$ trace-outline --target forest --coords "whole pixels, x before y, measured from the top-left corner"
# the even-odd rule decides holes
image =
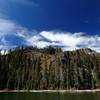
[[[25,47],[21,46],[23,47],[18,47],[14,49],[10,49],[7,54],[3,54],[3,56],[0,52],[0,90],[5,90],[3,89],[12,90],[51,90],[58,90],[62,89],[66,90],[73,89],[95,89],[100,88],[100,53],[97,52],[88,48],[78,49],[71,51],[63,51],[59,48],[55,48],[50,46],[42,49],[39,49],[35,47]]]

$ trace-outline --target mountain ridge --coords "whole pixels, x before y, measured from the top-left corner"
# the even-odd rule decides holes
[[[60,89],[68,89],[66,90],[73,89],[95,89],[100,87],[100,53],[97,52],[91,49],[87,48],[80,49],[72,51],[64,51],[64,52],[59,48],[54,48],[50,46],[50,47],[45,48],[41,49],[30,47],[19,47],[14,50],[9,50],[9,53],[8,53],[4,55],[0,55],[0,90],[8,89],[11,90],[20,90],[22,89],[27,90],[32,90],[38,89],[36,90],[47,89],[55,89],[53,90]]]

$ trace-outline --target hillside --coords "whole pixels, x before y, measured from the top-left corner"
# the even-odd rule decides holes
[[[100,54],[88,48],[71,51],[67,51],[63,52],[60,48],[47,47],[49,48],[40,49],[31,47],[24,47],[26,48],[20,47],[22,48],[17,48],[14,50],[9,50],[9,53],[5,55],[0,55],[0,90],[8,89],[9,90],[22,90],[47,89],[92,89],[100,88]]]

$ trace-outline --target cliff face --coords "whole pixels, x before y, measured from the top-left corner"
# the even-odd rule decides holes
[[[25,89],[30,89],[28,90],[37,89],[89,89],[100,88],[100,54],[90,49],[78,49],[80,50],[62,52],[61,49],[56,49],[51,47],[42,49],[32,48],[33,47],[29,47],[25,48],[16,48],[16,49],[12,51],[10,50],[8,54],[4,55],[0,55],[0,90],[7,89],[13,90],[18,89],[18,90]]]

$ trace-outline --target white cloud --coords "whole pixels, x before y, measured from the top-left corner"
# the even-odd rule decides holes
[[[8,38],[7,40],[8,37],[12,39],[12,35],[13,36],[20,38],[17,33],[22,31],[25,29],[23,28],[19,25],[18,25],[14,22],[6,19],[0,18],[0,49],[6,49],[11,47],[11,48],[16,46],[14,45],[10,45],[11,43],[10,42]],[[13,42],[15,41],[14,39]],[[12,40],[11,39],[11,41],[12,41]]]
[[[16,26],[15,23],[11,22],[12,21],[6,20],[1,18],[0,21],[0,34],[1,32],[0,36],[4,35],[5,34],[9,34],[7,33],[11,34],[13,34],[11,33],[15,30]]]
[[[12,48],[17,46],[15,42],[16,42],[16,39],[18,39],[17,43],[18,41],[20,44],[21,45],[35,46],[40,47],[38,48],[42,48],[50,45],[55,46],[61,47],[64,50],[72,50],[82,48],[90,48],[95,50],[99,52],[100,52],[100,36],[98,35],[89,35],[85,33],[80,32],[74,33],[68,32],[46,31],[39,32],[35,31],[30,31],[26,28],[19,25],[12,21],[5,19],[0,18],[0,49],[7,49]],[[13,45],[12,43],[13,41]],[[12,38],[13,37],[15,38]]]
[[[74,46],[79,43],[82,38],[82,37],[77,36],[75,32],[74,34],[67,32],[66,33],[60,32],[62,33],[58,32],[54,33],[56,32],[48,32],[44,31],[40,33],[42,36],[50,40],[51,41],[59,42],[67,46]],[[80,34],[80,33],[79,32],[79,34]]]
[[[38,47],[45,47],[50,45],[55,46],[62,47],[64,51],[65,50],[72,50],[82,48],[90,48],[95,50],[99,52],[100,52],[100,36],[98,35],[92,35],[90,36],[85,33],[80,32],[78,33],[63,32],[47,31],[43,31],[39,33],[38,32],[38,36],[34,38],[34,36],[28,39],[26,39],[27,43],[27,44],[36,45]],[[38,40],[41,39],[37,37],[41,36],[42,40]]]

